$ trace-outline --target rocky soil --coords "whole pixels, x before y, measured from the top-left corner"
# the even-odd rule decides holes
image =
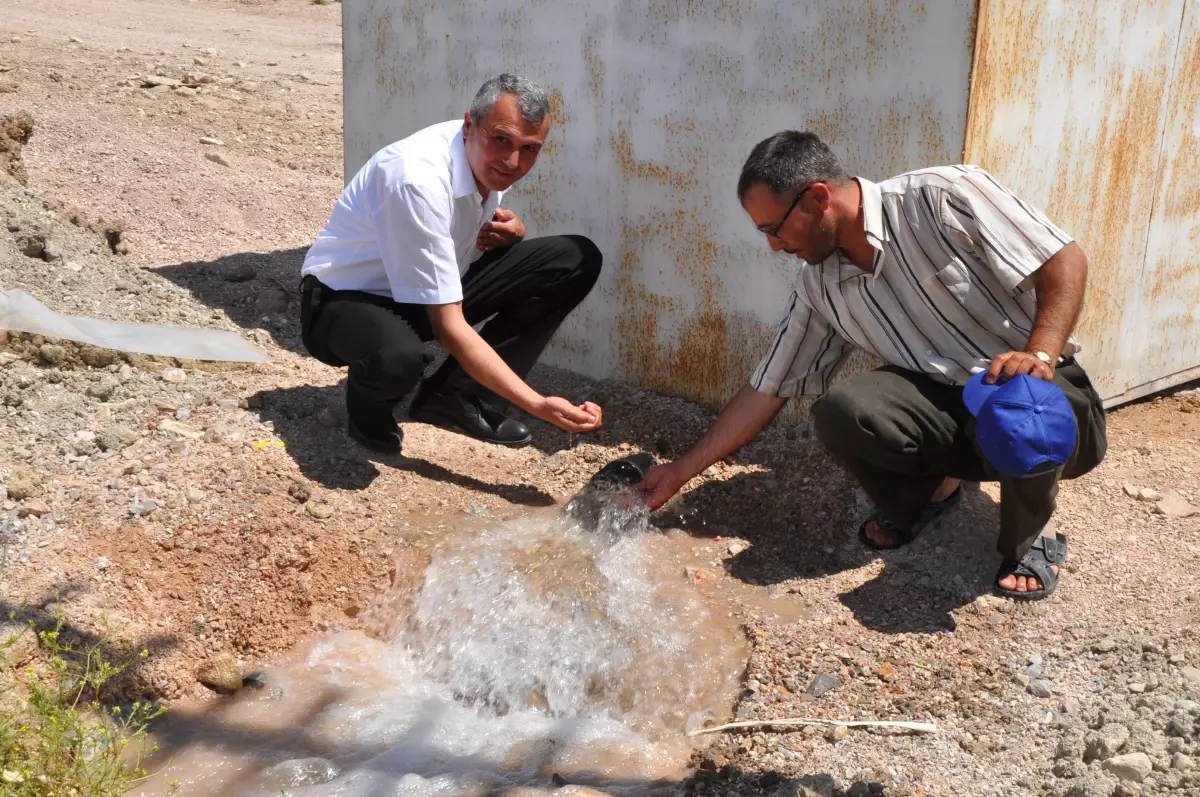
[[[17,621],[62,622],[77,640],[123,639],[151,653],[124,681],[125,692],[172,700],[230,690],[305,637],[332,628],[362,626],[371,603],[390,583],[421,572],[424,538],[457,516],[511,513],[567,499],[603,463],[634,448],[678,456],[709,424],[711,411],[616,382],[593,383],[567,372],[539,369],[535,380],[544,390],[603,403],[609,423],[598,435],[576,439],[537,423],[537,445],[513,452],[407,422],[404,458],[373,460],[344,439],[338,373],[305,357],[298,341],[295,283],[300,260],[341,187],[339,8],[290,0],[251,2],[160,0],[8,0],[0,29],[0,288],[24,290],[62,313],[237,331],[272,357],[266,364],[238,365],[169,361],[9,333],[0,349],[0,467],[5,493],[0,528],[0,606]],[[689,794],[1121,796],[1200,793],[1200,513],[1200,393],[1183,391],[1111,414],[1109,458],[1096,472],[1062,489],[1059,519],[1072,550],[1058,595],[1043,604],[1017,605],[989,596],[998,495],[993,484],[971,490],[963,510],[906,551],[879,557],[861,548],[853,534],[866,503],[802,428],[779,428],[697,479],[655,522],[688,533],[679,561],[664,565],[663,578],[687,579],[702,593],[734,601],[752,650],[737,718],[904,719],[937,722],[937,734],[825,727],[757,728],[703,737]]]

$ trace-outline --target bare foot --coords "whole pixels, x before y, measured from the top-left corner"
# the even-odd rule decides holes
[[[1006,590],[1020,592],[1035,592],[1041,589],[1043,585],[1037,577],[1018,576],[1014,574],[1010,574],[997,582],[999,587]],[[1056,533],[1056,529],[1053,519],[1044,528],[1041,536],[1053,539]],[[1060,572],[1058,565],[1051,565],[1052,570],[1056,575]]]
[[[892,535],[882,529],[877,522],[873,521],[867,525],[866,532],[867,536],[874,544],[885,547],[893,545],[896,541]],[[937,503],[945,500],[951,496],[961,483],[959,479],[946,478],[931,497],[931,503]]]

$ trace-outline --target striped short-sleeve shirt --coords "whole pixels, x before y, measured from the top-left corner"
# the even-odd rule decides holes
[[[917,170],[876,184],[859,177],[866,237],[876,250],[873,271],[864,272],[838,250],[822,263],[803,265],[784,316],[766,353],[750,380],[760,393],[783,397],[823,394],[855,346],[887,363],[959,386],[1003,352],[1025,350],[1037,309],[1030,276],[1072,239],[1037,209],[1019,198],[984,171],[971,165]],[[1071,338],[1062,354],[1067,358],[1080,351],[1077,340]]]

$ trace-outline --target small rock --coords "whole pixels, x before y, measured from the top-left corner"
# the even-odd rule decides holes
[[[69,36],[69,42],[74,43],[82,43],[81,39],[75,36]]]
[[[1004,625],[1007,619],[1001,614],[993,614],[988,616],[987,621],[988,625],[993,629],[997,629]]]
[[[255,671],[245,675],[242,680],[242,688],[262,689],[266,687],[268,679],[266,672],[260,671]]]
[[[226,693],[236,692],[242,685],[242,676],[239,667],[231,654],[221,654],[203,665],[198,672],[197,677],[199,682],[219,692]]]
[[[1098,759],[1105,760],[1114,757],[1128,741],[1130,737],[1130,729],[1121,723],[1107,723],[1100,730],[1089,734],[1086,739],[1085,757],[1090,760]]]
[[[1144,502],[1154,503],[1162,500],[1163,496],[1157,491],[1151,488],[1141,488],[1138,493],[1138,499]]]
[[[17,501],[22,501],[34,495],[44,485],[44,478],[40,473],[21,466],[14,466],[4,484],[7,489],[8,498]]]
[[[1188,666],[1181,667],[1179,671],[1185,681],[1188,681],[1194,684],[1200,684],[1200,669]]]
[[[1170,489],[1155,506],[1155,512],[1166,517],[1178,519],[1190,517],[1196,514],[1199,510],[1192,506],[1177,492]]]
[[[1116,640],[1111,637],[1107,637],[1100,640],[1091,647],[1092,651],[1101,654],[1108,653],[1116,649],[1117,645]]]
[[[173,384],[180,384],[186,381],[186,372],[178,368],[166,369],[160,373],[160,378],[164,381]]]
[[[1063,713],[1070,715],[1077,715],[1082,711],[1080,702],[1075,698],[1068,697],[1063,699],[1060,705],[1060,708]]]
[[[222,153],[218,152],[208,152],[203,156],[208,160],[222,166],[227,167],[231,166],[230,162],[226,159]]]
[[[834,726],[827,732],[827,738],[830,742],[834,743],[845,740],[849,735],[849,730],[846,726],[838,725],[839,726]]]
[[[1174,738],[1187,739],[1191,737],[1195,724],[1190,718],[1182,717],[1173,717],[1168,722],[1165,729],[1165,733],[1167,737]]]
[[[105,556],[99,556],[96,561],[96,566],[98,570],[102,571],[106,571],[109,567],[109,559]]]
[[[324,408],[318,412],[317,417],[318,422],[323,426],[329,428],[333,428],[338,426],[338,419],[335,412],[328,408]]]
[[[135,503],[131,506],[129,511],[131,515],[139,517],[148,515],[160,508],[160,503],[156,500],[148,500]]]
[[[1123,484],[1123,490],[1127,496],[1136,499],[1140,498],[1140,488],[1131,484]]]
[[[1032,695],[1041,698],[1049,698],[1053,696],[1053,687],[1049,682],[1042,680],[1033,680],[1028,684],[1027,691]]]
[[[197,440],[203,439],[205,435],[204,431],[200,430],[181,422],[171,419],[167,419],[158,422],[158,429],[172,433],[186,439]]]
[[[187,489],[186,494],[186,499],[189,503],[196,504],[203,502],[207,496],[203,491],[196,487],[192,486]]]
[[[258,293],[255,299],[255,306],[256,312],[262,315],[272,315],[285,313],[288,309],[289,301],[289,294],[280,288],[269,288]]]
[[[330,519],[334,513],[334,508],[327,503],[310,501],[305,504],[306,510],[311,517],[320,520]]]
[[[208,145],[217,146],[224,146],[223,142],[219,139],[211,137],[200,137],[200,143]]]
[[[727,549],[730,556],[736,556],[746,550],[748,546],[744,543],[739,541],[734,541],[729,544]]]
[[[1195,713],[1200,712],[1200,703],[1185,699],[1179,699],[1174,705],[1174,710],[1187,713]]]
[[[231,65],[237,68],[243,68],[246,66],[245,62],[241,61],[234,61]]]
[[[206,61],[199,57],[193,57],[193,64],[196,66],[206,66]]]
[[[66,351],[64,347],[54,344],[44,344],[39,349],[38,353],[41,360],[45,363],[52,366],[58,366],[66,359]]]
[[[144,88],[152,88],[159,87],[174,88],[182,86],[182,82],[178,80],[160,75],[150,75],[142,78],[142,84]]]
[[[1168,660],[1170,664],[1175,665],[1183,664],[1186,658],[1183,654],[1173,654]]]
[[[760,683],[756,679],[751,678],[747,682],[746,686],[749,691],[756,694],[760,691],[761,687]]]
[[[26,518],[30,516],[39,518],[50,513],[51,510],[47,504],[37,499],[32,499],[23,503],[18,512],[18,518]]]
[[[1171,762],[1171,769],[1182,771],[1189,771],[1193,769],[1194,765],[1193,760],[1187,755],[1181,752],[1177,752],[1172,755]]]
[[[1153,765],[1150,758],[1145,753],[1132,753],[1111,758],[1103,762],[1103,768],[1121,780],[1140,783],[1153,771]]]
[[[1134,694],[1141,694],[1145,692],[1147,687],[1145,683],[1136,682],[1128,685],[1129,691]]]
[[[216,406],[222,410],[231,410],[238,409],[240,403],[239,400],[230,398],[224,398],[216,400]]]

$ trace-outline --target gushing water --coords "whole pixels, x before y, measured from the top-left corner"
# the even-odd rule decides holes
[[[161,793],[161,784],[178,777],[184,794],[261,794],[431,797],[532,793],[557,783],[587,784],[611,793],[645,794],[670,785],[680,775],[691,750],[685,732],[728,707],[742,662],[736,630],[715,620],[674,572],[664,574],[645,508],[619,493],[584,496],[561,511],[537,512],[446,537],[435,547],[419,587],[394,593],[373,609],[373,636],[349,631],[319,640],[302,661],[271,674],[269,690],[240,697],[201,717],[181,717],[162,739],[175,761],[144,794]]]

